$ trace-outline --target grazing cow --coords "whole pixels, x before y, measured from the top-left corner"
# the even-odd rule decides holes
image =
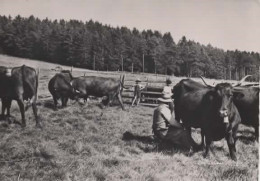
[[[235,154],[236,150],[235,146],[236,140],[236,134],[240,121],[240,116],[237,110],[232,101],[233,88],[232,85],[225,83],[217,84],[216,87],[207,87],[192,80],[186,79],[177,84],[174,88],[175,114],[178,121],[181,119],[185,127],[190,131],[190,127],[201,128],[202,140],[202,145],[204,145],[204,134],[206,141],[206,150],[204,156],[205,158],[208,153],[210,145],[213,141],[217,141],[226,138],[232,160],[236,160],[236,156]]]
[[[61,72],[54,75],[55,76],[51,78],[48,85],[48,88],[53,97],[55,109],[57,108],[58,99],[61,99],[62,104],[62,108],[63,107],[67,106],[68,98],[74,99],[76,94],[71,84],[71,82],[73,79],[72,75],[71,75],[70,71],[61,71]]]
[[[78,92],[79,92],[79,97],[84,98],[86,101],[88,97],[89,96],[102,97],[106,96],[108,98],[102,102],[110,105],[116,96],[121,106],[124,111],[125,109],[122,100],[122,93],[124,85],[124,76],[118,80],[112,78],[108,78],[92,76],[83,76],[85,77],[80,77],[73,79],[71,83],[72,83],[73,88]]]
[[[5,111],[7,108],[7,116],[10,116],[10,112],[11,102],[12,100],[16,100],[19,106],[21,114],[22,120],[22,127],[26,127],[24,100],[29,100],[32,105],[33,111],[36,121],[36,125],[37,127],[41,127],[39,120],[38,121],[36,102],[37,97],[38,79],[38,74],[35,69],[32,68],[24,65],[23,66],[10,69],[6,67],[1,67],[0,70],[0,98],[2,98],[2,115],[4,116]]]

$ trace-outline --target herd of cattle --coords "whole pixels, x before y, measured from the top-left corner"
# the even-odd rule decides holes
[[[237,132],[239,123],[254,127],[256,140],[258,141],[259,131],[259,85],[249,86],[241,86],[246,77],[234,86],[229,83],[220,83],[213,87],[209,85],[204,81],[205,85],[189,79],[184,79],[174,86],[173,91],[173,96],[175,107],[175,112],[177,121],[182,121],[185,128],[191,133],[191,128],[201,128],[201,146],[203,146],[205,136],[206,148],[204,156],[207,156],[211,142],[226,138],[232,160],[236,160],[236,148],[235,146],[237,138],[236,134]],[[78,100],[80,98],[87,100],[89,96],[102,97],[106,97],[101,101],[106,105],[110,105],[116,97],[124,111],[125,110],[122,99],[122,92],[124,88],[124,76],[120,77],[120,81],[115,79],[92,76],[73,77],[70,71],[62,71],[50,79],[48,88],[53,98],[55,108],[57,108],[57,100],[61,98],[62,106],[66,106],[68,99]],[[2,116],[5,117],[5,110],[7,110],[7,116],[10,116],[11,101],[16,100],[20,109],[22,120],[22,127],[26,127],[25,114],[25,109],[24,100],[29,101],[32,106],[36,121],[36,126],[42,127],[38,119],[36,104],[39,72],[30,67],[24,65],[20,67],[8,68],[0,65],[0,96],[2,103]]]

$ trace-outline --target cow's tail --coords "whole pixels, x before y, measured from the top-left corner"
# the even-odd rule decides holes
[[[24,91],[26,89],[25,86],[26,86],[25,84],[26,82],[25,78],[25,74],[24,70],[25,72],[24,68],[25,70],[25,65],[22,65],[21,68],[22,79]]]
[[[34,91],[33,85],[32,85],[28,82],[26,80],[25,73],[26,69],[25,71],[25,66],[24,64],[21,68],[22,79],[24,88],[25,91],[26,89],[26,85],[28,89],[28,85],[29,86],[29,90],[27,91],[31,91],[28,96],[29,96],[28,98],[29,98],[32,100],[30,101],[31,103],[35,101],[35,103],[38,98],[38,85],[39,79],[38,81],[39,73],[39,67],[37,70],[33,69],[35,71],[36,77],[36,83],[35,81],[36,86]],[[30,95],[31,96],[33,97],[30,98]]]
[[[35,96],[36,101],[35,99],[36,102],[38,99],[38,91],[39,77],[40,69],[38,66],[36,73],[36,88],[35,92],[36,90],[35,94],[36,98]]]
[[[23,102],[26,98],[27,99],[26,91],[26,87],[25,72],[25,65],[23,65],[21,66],[21,70],[22,82],[24,91],[22,97]],[[29,102],[26,104],[25,111],[29,108],[30,104],[30,102]]]

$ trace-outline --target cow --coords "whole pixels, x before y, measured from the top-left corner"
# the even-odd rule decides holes
[[[255,136],[257,142],[259,138],[259,117],[258,119],[259,111],[259,84],[248,84],[242,85],[242,84],[246,79],[247,78],[251,76],[252,75],[248,75],[243,78],[237,83],[233,85],[233,101],[238,110],[241,117],[241,123],[248,126],[252,126],[255,130]],[[202,79],[205,85],[208,86],[206,82]]]
[[[40,123],[38,119],[36,103],[37,98],[38,80],[38,76],[39,72],[38,72],[33,68],[24,65],[20,67],[15,67],[11,69],[3,66],[0,69],[0,97],[2,100],[2,116],[4,116],[6,108],[7,110],[7,116],[10,116],[10,109],[12,100],[16,100],[18,104],[21,113],[22,121],[21,127],[26,127],[24,99],[25,100],[29,100],[32,105],[33,112],[36,120],[36,125],[37,127],[41,127]]]
[[[235,146],[236,142],[236,135],[239,123],[241,122],[240,116],[236,107],[232,101],[233,92],[233,88],[231,84],[226,83],[222,83],[218,84],[214,87],[207,87],[203,85],[189,79],[183,80],[174,87],[174,97],[176,120],[178,121],[182,121],[185,128],[187,128],[191,133],[191,127],[197,128],[201,128],[202,141],[201,145],[204,145],[204,137],[205,135],[206,147],[204,157],[208,156],[209,149],[212,141],[217,141],[226,138],[227,143],[229,148],[230,155],[233,160],[236,160],[236,150]]]
[[[259,138],[259,91],[259,87],[234,87],[233,93],[234,95],[233,101],[237,108],[240,114],[242,120],[242,124],[249,126],[252,126],[255,130],[255,137],[257,142]]]
[[[124,86],[124,76],[120,76],[120,80],[117,80],[113,78],[109,78],[93,76],[84,76],[73,79],[71,82],[73,87],[78,93],[80,95],[78,96],[87,100],[88,96],[102,97],[106,96],[106,100],[102,101],[105,105],[111,105],[111,104],[115,97],[117,98],[120,104],[122,109],[125,110],[122,99],[122,93]]]
[[[180,121],[180,117],[179,113],[181,113],[180,106],[177,105],[179,105],[181,100],[180,98],[185,94],[189,92],[200,90],[202,94],[204,91],[204,93],[208,90],[207,86],[202,85],[202,84],[190,79],[182,79],[181,81],[174,86],[173,91],[173,96],[174,102],[175,108],[174,106],[176,120]],[[203,95],[194,98],[190,105],[191,108],[195,108],[197,104],[197,101],[201,100],[201,96],[204,96]],[[194,101],[195,105],[192,105],[193,101]]]
[[[73,77],[70,72],[71,71],[64,71],[64,70],[59,73],[55,74],[54,77],[51,78],[48,84],[48,88],[53,98],[54,104],[54,108],[57,109],[57,104],[58,99],[61,99],[62,104],[62,108],[63,107],[67,106],[68,98],[75,99],[76,93],[71,84],[72,79],[73,81]]]

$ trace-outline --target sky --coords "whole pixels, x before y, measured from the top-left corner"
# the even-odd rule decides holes
[[[125,26],[131,29],[135,27],[140,31],[149,29],[153,30],[157,30],[162,33],[170,32],[175,42],[178,43],[182,36],[205,45],[210,44],[214,47],[217,47],[226,50],[235,50],[260,52],[260,0],[0,0],[0,15],[10,15],[14,17],[19,14],[24,17],[28,17],[32,15],[41,19],[48,17],[50,19],[66,19],[64,20],[75,19],[82,20],[83,22],[92,20],[115,27]]]

